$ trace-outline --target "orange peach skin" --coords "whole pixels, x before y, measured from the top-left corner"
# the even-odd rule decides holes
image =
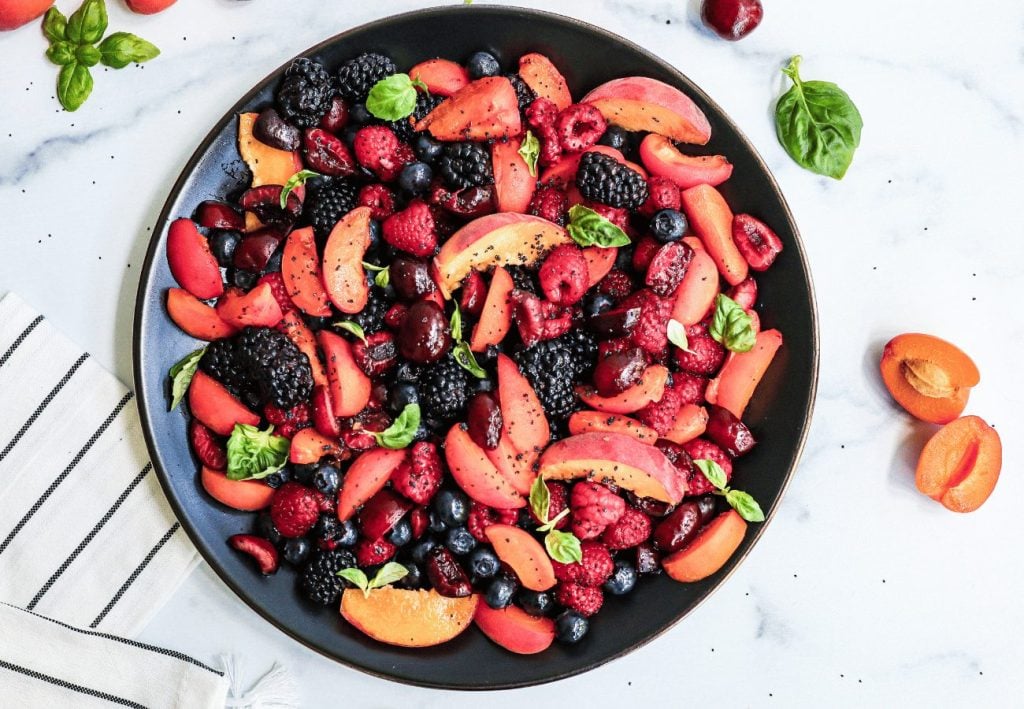
[[[536,476],[528,462],[528,457],[517,449],[512,442],[507,431],[503,429],[496,448],[492,450],[484,449],[487,456],[501,474],[517,492],[527,496]]]
[[[180,218],[172,222],[168,229],[167,248],[167,259],[172,274],[176,281],[187,291],[198,298],[204,300],[220,296],[225,291],[217,262],[210,249],[206,238],[200,233],[192,219]]]
[[[218,502],[234,509],[245,511],[255,511],[263,509],[270,505],[275,490],[261,481],[243,480],[230,480],[223,471],[216,471],[203,466],[201,472],[201,483],[205,491]]]
[[[524,587],[536,591],[544,591],[553,587],[557,581],[551,561],[543,545],[539,542],[527,531],[519,527],[503,524],[492,524],[485,529],[485,533],[499,559],[513,569]]]
[[[577,392],[580,397],[588,406],[601,412],[617,414],[628,414],[637,411],[653,402],[658,401],[662,398],[668,377],[668,369],[661,365],[652,365],[645,370],[640,382],[616,395],[608,397],[599,396],[592,387],[586,386],[577,387]]]
[[[247,408],[222,385],[203,371],[196,371],[190,384],[188,392],[189,409],[195,418],[219,435],[226,436],[231,434],[235,424],[245,424],[256,426],[260,423],[260,417]]]
[[[945,425],[926,444],[920,456],[916,472],[916,484],[920,492],[938,501],[949,510],[962,513],[977,510],[993,492],[1001,471],[1002,449],[1000,437],[996,431],[977,416],[965,416]]]
[[[773,329],[759,332],[756,337],[754,346],[750,351],[742,353],[730,353],[717,377],[709,383],[706,395],[708,401],[727,409],[738,418],[742,418],[743,413],[758,384],[770,365],[783,340],[782,335],[779,331]]]
[[[216,313],[225,321],[238,328],[249,326],[275,327],[283,317],[280,306],[273,294],[269,283],[260,283],[247,293],[232,289],[225,293],[218,301],[215,307]]]
[[[405,647],[427,647],[447,642],[462,633],[472,622],[478,603],[477,594],[461,598],[444,597],[433,590],[408,590],[386,587],[370,591],[368,596],[358,589],[346,589],[342,595],[340,613],[350,624],[370,637],[387,644]]]
[[[599,109],[608,122],[632,131],[641,131],[660,134],[679,142],[706,144],[711,137],[711,127],[705,115],[690,98],[676,88],[657,80],[645,77],[626,77],[607,82],[592,90],[582,99],[581,103],[590,103]]]
[[[415,131],[428,130],[435,139],[443,141],[467,140],[482,141],[520,135],[522,129],[517,97],[511,82],[503,76],[481,78],[471,82],[448,98],[415,124]]]
[[[662,560],[662,565],[668,576],[679,582],[694,582],[704,579],[721,569],[743,541],[745,535],[747,524],[735,510],[730,510],[721,514],[709,523],[689,545],[682,549],[669,555]]]
[[[167,295],[167,311],[173,322],[186,333],[198,339],[211,341],[229,336],[236,332],[236,328],[219,317],[214,308],[201,301],[183,289],[170,288]]]
[[[550,440],[550,428],[539,399],[526,378],[522,375],[514,361],[506,355],[499,353],[497,361],[498,395],[505,430],[515,447],[524,454],[528,466],[532,466],[537,457]]]
[[[665,433],[664,438],[679,444],[683,444],[700,436],[705,432],[709,416],[707,408],[693,404],[688,404],[681,407],[669,430]]]
[[[356,415],[363,410],[371,397],[372,383],[368,376],[359,368],[354,359],[351,345],[342,337],[328,330],[320,330],[316,337],[324,354],[326,365],[326,371],[333,412],[336,417],[344,418]]]
[[[474,619],[475,624],[487,637],[500,646],[511,652],[519,654],[535,654],[543,651],[551,645],[555,637],[555,626],[552,618],[531,616],[519,607],[511,606],[498,610],[490,608],[486,603],[478,603]]]
[[[446,97],[451,96],[468,84],[470,80],[467,70],[459,64],[447,59],[436,58],[427,60],[416,65],[408,72],[411,79],[422,81],[430,94]]]
[[[561,111],[572,104],[572,98],[565,79],[552,62],[544,55],[537,53],[529,53],[519,58],[519,74],[523,80],[537,96],[550,99]]]
[[[720,290],[718,269],[714,261],[703,248],[695,249],[693,257],[674,296],[672,318],[684,325],[692,325],[701,321],[711,309]]]
[[[497,141],[492,146],[492,167],[494,179],[496,203],[499,212],[507,212],[526,213],[536,188],[536,177],[530,174],[528,165],[519,152],[522,142],[521,138],[513,137],[505,141]]]
[[[0,31],[9,31],[22,26],[38,18],[53,4],[53,0],[1,0],[0,5]]]

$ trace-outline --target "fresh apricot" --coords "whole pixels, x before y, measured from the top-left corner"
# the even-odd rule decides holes
[[[679,582],[692,582],[701,580],[718,571],[728,560],[739,546],[745,535],[747,524],[734,509],[720,514],[701,530],[695,540],[682,549],[671,554],[662,560],[662,564],[668,576]]]
[[[945,424],[957,418],[963,411],[968,400],[970,388],[978,384],[980,377],[978,369],[968,355],[951,343],[930,335],[918,333],[907,333],[896,336],[885,345],[880,364],[881,375],[890,394],[909,413],[919,419],[934,423]]]
[[[916,471],[916,485],[921,492],[938,501],[947,508],[956,512],[971,512],[981,506],[991,494],[999,477],[1002,459],[1001,441],[996,431],[977,416],[965,416],[948,423],[927,442],[922,451]]]
[[[658,437],[657,431],[630,417],[595,411],[579,411],[572,414],[569,420],[568,427],[571,434],[578,434],[590,432],[612,432],[623,433],[631,436],[642,443],[654,444]]]
[[[368,596],[358,589],[346,589],[342,596],[340,613],[351,625],[380,642],[405,647],[427,647],[447,642],[461,633],[471,624],[478,604],[479,596],[475,595],[459,598],[445,597],[433,590],[408,590],[386,587],[369,591]]]

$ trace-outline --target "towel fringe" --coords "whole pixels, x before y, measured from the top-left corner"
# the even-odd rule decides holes
[[[221,655],[219,659],[230,686],[225,705],[226,709],[299,709],[298,690],[296,683],[285,667],[275,662],[271,669],[261,677],[246,691],[242,691],[242,661],[233,655]]]

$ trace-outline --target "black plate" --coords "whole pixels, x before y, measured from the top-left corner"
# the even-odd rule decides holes
[[[170,503],[198,550],[222,579],[260,615],[305,645],[339,661],[382,677],[419,685],[457,689],[492,689],[531,685],[581,673],[641,646],[684,617],[728,577],[762,534],[766,524],[752,525],[741,547],[722,571],[702,582],[685,585],[661,577],[643,579],[631,596],[608,599],[586,638],[576,646],[556,645],[538,656],[520,656],[504,651],[473,628],[446,645],[420,650],[395,648],[374,642],[342,621],[336,609],[312,608],[296,594],[294,574],[285,568],[269,579],[255,574],[250,560],[228,548],[225,538],[250,529],[253,515],[230,511],[212,501],[197,482],[197,465],[188,448],[183,413],[167,413],[167,371],[175,361],[198,345],[171,322],[163,307],[164,293],[174,284],[165,257],[166,226],[172,218],[189,215],[200,201],[237,190],[244,175],[235,146],[235,113],[267,106],[283,66],[248,93],[219,121],[189,161],[166,202],[148,250],[138,293],[134,334],[134,375],[143,427],[153,462]],[[526,51],[547,54],[564,73],[575,97],[609,79],[635,74],[656,78],[677,86],[696,101],[709,118],[714,133],[706,151],[726,154],[735,166],[734,176],[720,188],[735,211],[753,213],[777,229],[786,249],[771,270],[759,276],[763,326],[781,329],[786,340],[749,407],[747,418],[762,444],[738,465],[734,483],[758,499],[770,519],[798,461],[809,424],[817,378],[817,324],[810,275],[796,227],[774,179],[756,151],[717,105],[676,69],[637,46],[599,28],[553,14],[504,7],[456,6],[403,14],[347,31],[303,53],[332,67],[365,50],[385,51],[404,69],[435,55],[460,60],[481,49],[492,50],[507,67]]]

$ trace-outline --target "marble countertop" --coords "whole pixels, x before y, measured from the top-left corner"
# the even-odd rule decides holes
[[[1020,472],[1024,369],[1019,365],[1024,329],[1017,299],[1024,290],[1024,231],[1019,214],[1024,150],[1024,6],[1012,0],[960,3],[819,3],[767,0],[763,26],[740,44],[724,43],[701,29],[695,15],[698,3],[628,0],[522,2],[574,16],[624,35],[674,63],[716,99],[754,142],[779,180],[801,229],[816,283],[821,327],[821,373],[817,407],[803,461],[769,531],[728,583],[690,617],[647,646],[596,671],[549,686],[479,696],[413,688],[373,678],[324,659],[287,638],[239,602],[205,565],[200,566],[140,638],[209,660],[222,651],[244,654],[250,677],[280,659],[299,679],[304,706],[413,707],[627,706],[637,704],[751,706],[1004,706],[1023,690],[1024,566],[1017,562],[1015,508],[1024,493]],[[351,3],[214,1],[179,4],[159,16],[137,17],[111,1],[111,28],[136,32],[159,45],[164,54],[144,67],[97,73],[94,94],[77,114],[63,113],[53,98],[56,70],[43,59],[44,41],[34,28],[0,35],[0,92],[5,108],[0,117],[0,292],[15,290],[128,383],[131,379],[131,325],[138,274],[153,222],[176,176],[207,128],[250,86],[288,58],[337,31],[424,4],[410,0]],[[916,425],[890,402],[875,371],[882,343],[902,331],[926,331],[955,341],[974,357],[984,375],[968,406],[1003,432],[1005,466],[995,494],[978,512],[960,517],[915,492],[912,470],[928,426]],[[784,83],[779,70],[794,52],[804,55],[803,77],[836,81],[856,100],[865,121],[862,143],[847,177],[840,183],[805,172],[789,160],[776,141],[769,112]]]

